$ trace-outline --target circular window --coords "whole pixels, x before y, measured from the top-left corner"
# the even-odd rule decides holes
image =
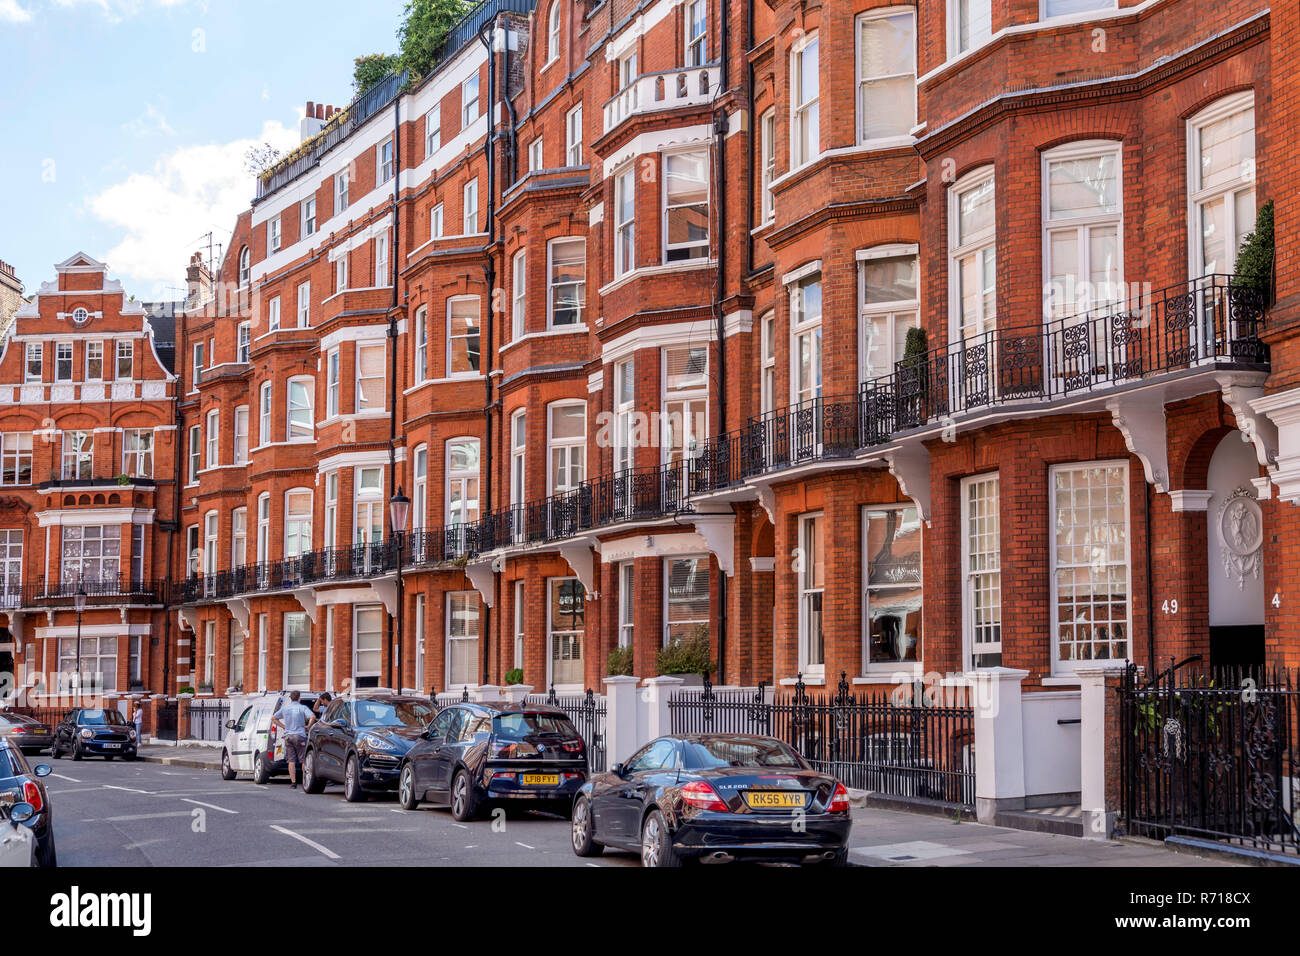
[[[83,324],[87,321],[89,316],[87,310],[80,307],[75,309],[72,315],[74,322],[79,325]]]

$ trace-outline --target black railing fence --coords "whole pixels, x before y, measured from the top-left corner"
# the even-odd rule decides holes
[[[569,718],[585,742],[588,753],[589,768],[593,772],[605,772],[607,768],[606,730],[607,700],[604,696],[598,696],[589,687],[584,694],[557,695],[553,686],[546,695],[530,695],[525,699],[528,704],[546,704],[560,708]]]
[[[192,699],[187,709],[188,739],[207,741],[221,741],[225,734],[225,724],[230,714],[230,701],[225,699],[214,699],[210,700]]]
[[[822,396],[757,416],[739,428],[700,443],[689,458],[592,478],[574,488],[436,528],[420,528],[396,538],[347,547],[335,547],[201,577],[192,575],[179,585],[183,602],[224,598],[253,591],[274,591],[327,581],[371,577],[409,568],[460,565],[478,555],[500,549],[556,542],[622,523],[659,519],[693,511],[692,497],[722,491],[775,470],[852,457],[918,429],[954,423],[959,417],[1018,402],[1047,402],[1121,388],[1151,376],[1179,374],[1201,369],[1268,368],[1268,348],[1261,340],[1266,294],[1224,275],[1209,275],[1172,287],[1035,325],[989,331],[900,362],[890,374],[863,382],[854,393]]]
[[[943,699],[936,701],[932,693],[904,687],[903,692],[853,693],[843,672],[834,695],[809,694],[801,674],[792,689],[770,696],[762,684],[756,691],[715,691],[707,680],[701,693],[679,691],[670,698],[669,709],[673,733],[753,733],[775,737],[793,746],[816,768],[835,776],[850,787],[889,795],[929,800],[971,808],[975,798],[974,713],[965,687],[942,688]]]
[[[1296,826],[1297,759],[1300,755],[1300,696],[1292,671],[1279,669],[1197,669],[1175,666],[1171,666],[1151,681],[1144,681],[1136,667],[1128,667],[1121,688],[1121,825],[1128,833],[1162,839],[1173,834],[1290,854],[1300,853],[1300,830]]]

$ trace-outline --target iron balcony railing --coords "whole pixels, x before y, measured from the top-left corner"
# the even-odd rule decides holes
[[[88,605],[117,604],[160,604],[165,602],[167,583],[163,581],[143,580],[127,574],[110,574],[90,579],[46,581],[42,576],[24,583],[8,582],[0,587],[0,608],[43,607],[72,605],[79,590],[85,593]]]
[[[693,510],[692,497],[723,490],[768,473],[849,458],[911,432],[998,407],[1045,403],[1113,390],[1158,376],[1183,374],[1203,369],[1268,369],[1269,353],[1260,337],[1266,305],[1265,292],[1213,274],[1179,286],[1032,326],[995,330],[901,361],[890,374],[863,382],[855,393],[823,396],[760,415],[739,428],[701,443],[693,456],[656,466],[630,469],[584,481],[578,487],[436,528],[419,528],[396,539],[315,551],[298,556],[185,579],[180,589],[188,602],[371,577],[409,568],[454,564],[501,548],[552,543],[623,523],[657,520]]]

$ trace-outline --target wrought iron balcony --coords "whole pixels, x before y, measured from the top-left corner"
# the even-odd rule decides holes
[[[104,575],[97,579],[85,579],[66,581],[46,581],[42,576],[20,585],[16,582],[0,587],[0,608],[43,608],[72,606],[79,590],[86,595],[87,606],[142,605],[164,603],[167,583],[163,581],[140,580],[124,574]]]
[[[900,362],[891,374],[863,382],[855,393],[820,397],[759,416],[737,429],[704,442],[697,456],[653,467],[631,469],[583,482],[578,488],[484,514],[472,521],[416,530],[396,540],[315,551],[297,557],[185,579],[180,592],[187,602],[372,577],[404,568],[446,566],[503,548],[554,543],[622,523],[653,521],[693,510],[691,497],[723,490],[767,473],[853,457],[913,432],[999,407],[1033,408],[1080,397],[1108,395],[1139,383],[1207,371],[1268,369],[1269,351],[1260,338],[1267,303],[1263,291],[1235,284],[1230,276],[1212,275],[1118,304],[1030,326],[996,330]]]

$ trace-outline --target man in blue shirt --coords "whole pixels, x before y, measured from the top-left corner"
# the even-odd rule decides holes
[[[296,690],[290,692],[289,701],[281,706],[273,716],[273,721],[282,728],[284,735],[284,747],[291,783],[291,789],[297,789],[298,771],[306,751],[307,731],[316,719],[311,710],[300,702],[300,692]]]

